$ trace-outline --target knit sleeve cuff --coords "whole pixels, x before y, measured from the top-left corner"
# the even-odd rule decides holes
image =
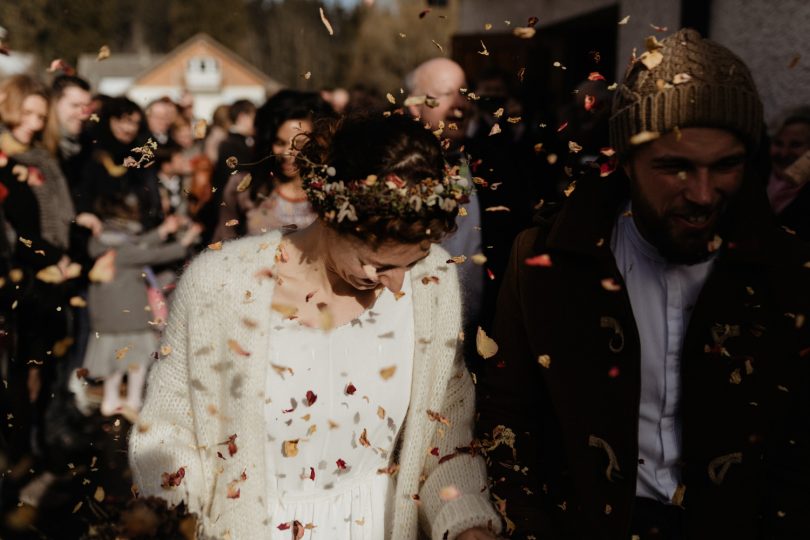
[[[501,519],[493,507],[488,497],[488,492],[478,495],[466,494],[459,498],[444,503],[432,523],[431,537],[433,540],[454,539],[465,530],[477,527],[487,528],[497,535],[501,529]]]

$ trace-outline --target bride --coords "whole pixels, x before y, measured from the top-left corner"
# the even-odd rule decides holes
[[[187,269],[177,289],[159,357],[150,375],[145,405],[130,438],[130,459],[139,493],[160,496],[172,502],[186,501],[201,517],[204,534],[233,540],[278,538],[371,539],[491,539],[500,529],[500,517],[490,504],[485,465],[473,441],[474,387],[460,354],[461,305],[455,265],[436,243],[454,231],[456,216],[470,189],[468,181],[445,169],[438,139],[416,122],[397,115],[386,118],[351,118],[318,123],[296,154],[309,199],[319,218],[309,227],[285,236],[276,232],[213,246]]]

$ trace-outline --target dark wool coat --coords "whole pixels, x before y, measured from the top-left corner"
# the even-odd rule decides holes
[[[500,351],[488,361],[479,381],[480,436],[500,444],[488,453],[494,494],[505,500],[505,515],[517,525],[516,537],[601,539],[628,539],[636,490],[640,385],[640,343],[630,302],[610,248],[612,226],[627,197],[626,178],[617,172],[607,178],[582,179],[558,214],[517,236],[500,296],[493,334]],[[746,179],[736,205],[729,209],[724,245],[696,303],[684,340],[681,359],[682,485],[687,539],[810,538],[810,460],[808,403],[810,352],[810,249],[773,224],[762,189]],[[530,266],[524,260],[539,254],[549,254],[552,266]],[[514,453],[508,436],[491,437],[498,425],[514,432]],[[622,289],[602,286],[605,278],[612,278]]]

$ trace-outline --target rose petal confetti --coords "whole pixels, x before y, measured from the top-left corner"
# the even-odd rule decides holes
[[[788,69],[791,69],[795,68],[798,64],[801,58],[801,54],[795,54],[788,65]]]
[[[353,395],[356,391],[356,387],[351,383],[349,383],[346,387],[344,392],[348,395]]]
[[[370,447],[371,445],[368,439],[367,434],[367,430],[368,429],[364,428],[358,440],[358,441],[362,446],[366,447]]]
[[[461,493],[456,486],[452,485],[442,487],[439,491],[439,497],[442,501],[446,502],[458,499],[463,495]]]
[[[530,257],[525,259],[524,263],[529,266],[544,267],[552,267],[552,260],[548,254],[542,254],[536,256]]]
[[[628,22],[630,18],[630,15],[627,15],[618,22],[618,25],[626,25]]]
[[[161,478],[161,487],[165,489],[176,487],[180,485],[185,475],[185,467],[180,467],[176,473],[172,473],[166,472],[162,473]]]
[[[330,36],[334,35],[334,31],[331,24],[330,23],[325,14],[323,7],[319,8],[319,9],[321,21],[327,30]]]
[[[235,339],[230,339],[226,341],[229,349],[238,355],[246,357],[250,357],[251,353],[242,348],[242,347]]]
[[[487,257],[483,254],[479,253],[471,256],[471,260],[474,264],[479,265],[484,265],[487,261]]]
[[[548,354],[538,355],[538,362],[541,366],[545,368],[549,368],[551,363],[551,358]]]
[[[631,145],[637,146],[651,141],[657,139],[661,136],[660,132],[646,131],[642,131],[632,136],[631,136],[629,141]]]
[[[498,346],[496,342],[486,334],[486,332],[479,325],[476,336],[476,348],[479,355],[486,359],[493,357],[498,351]]]
[[[606,81],[605,77],[598,72],[591,72],[588,77],[589,82],[590,81],[599,81],[597,80]]]
[[[307,406],[311,406],[315,403],[317,399],[317,395],[309,389],[306,393],[305,399],[305,403]]]
[[[110,57],[111,53],[110,47],[106,45],[102,45],[104,46],[101,46],[98,52],[96,60],[101,61],[106,59]]]
[[[237,192],[243,192],[248,189],[252,181],[252,175],[248,172],[242,179],[237,186]]]
[[[450,420],[446,417],[437,412],[431,410],[427,410],[426,412],[428,416],[431,421],[435,421],[445,425],[450,426],[451,424]]]
[[[479,51],[477,51],[477,53],[483,56],[489,56],[489,52],[486,47],[486,46],[482,40],[480,40],[481,45],[483,50]]]
[[[288,440],[283,442],[282,451],[282,455],[285,457],[295,457],[298,453],[298,448],[299,438],[294,440]]]
[[[601,286],[606,290],[612,292],[617,292],[623,290],[620,284],[616,282],[615,278],[606,278],[601,280]]]
[[[384,380],[389,380],[395,374],[397,367],[398,366],[395,365],[384,368],[383,368],[379,371],[380,375],[383,379]]]

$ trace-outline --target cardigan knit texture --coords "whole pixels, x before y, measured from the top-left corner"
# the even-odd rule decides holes
[[[271,528],[280,526],[268,513],[263,415],[265,374],[270,365],[268,354],[274,280],[265,277],[274,264],[274,256],[282,235],[275,232],[225,243],[220,251],[205,251],[188,267],[176,290],[159,360],[155,363],[149,377],[145,403],[140,419],[131,432],[129,452],[135,482],[142,495],[156,495],[176,504],[184,499],[199,516],[205,537],[245,540],[268,538]],[[411,270],[415,335],[413,371],[409,410],[390,464],[400,465],[395,479],[393,514],[387,526],[387,539],[453,538],[468,528],[491,525],[496,533],[501,523],[489,500],[485,465],[481,457],[462,452],[443,462],[429,451],[437,446],[441,458],[455,453],[457,447],[469,447],[473,437],[474,385],[462,359],[459,333],[462,318],[456,269],[446,263],[448,254],[435,244],[429,256]],[[178,487],[161,488],[162,473],[175,473],[183,466],[185,475]],[[439,496],[440,489],[452,485],[458,489],[460,497],[445,502]],[[239,498],[228,498],[228,484],[238,480]],[[227,440],[236,434],[237,451],[229,456]],[[438,282],[421,283],[426,276],[438,276]],[[436,421],[433,412],[440,414],[446,422]]]

